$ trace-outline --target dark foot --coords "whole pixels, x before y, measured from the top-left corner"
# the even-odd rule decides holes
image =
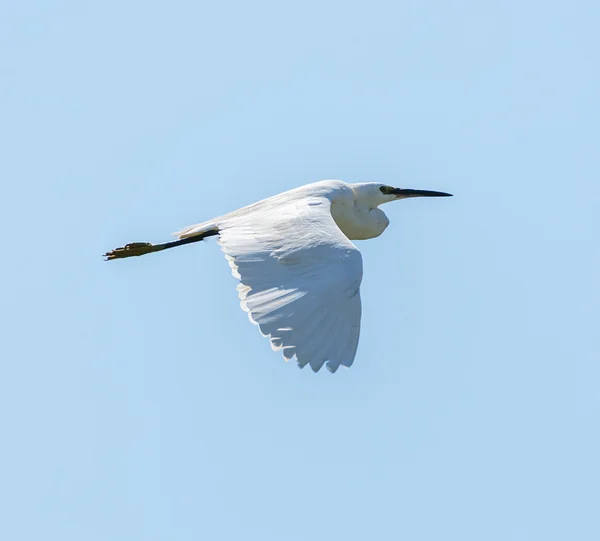
[[[107,261],[120,258],[124,258],[143,255],[162,249],[159,247],[155,246],[150,243],[140,242],[134,242],[106,253],[104,255]]]

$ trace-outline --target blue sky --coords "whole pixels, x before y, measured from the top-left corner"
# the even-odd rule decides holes
[[[0,127],[3,245],[1,280],[2,377],[0,381],[0,530],[2,539],[79,541],[379,539],[525,541],[600,538],[599,323],[600,134],[598,4],[593,2],[177,2],[4,2],[0,4]],[[334,374],[298,370],[275,355],[238,306],[234,281],[214,241],[133,260],[103,263],[101,253],[129,241],[166,241],[172,231],[288,189],[327,177],[453,192],[454,199],[404,201],[386,208],[392,224],[381,238],[359,244],[364,260],[362,337],[354,367]]]

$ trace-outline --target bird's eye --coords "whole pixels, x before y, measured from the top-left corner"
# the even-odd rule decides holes
[[[388,187],[386,186],[382,186],[381,185],[380,190],[383,194],[387,194],[388,190]]]

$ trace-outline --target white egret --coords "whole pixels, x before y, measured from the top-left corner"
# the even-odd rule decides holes
[[[350,367],[354,360],[359,340],[361,313],[360,286],[362,278],[362,256],[351,241],[379,237],[390,223],[384,212],[378,208],[381,204],[405,198],[451,196],[443,192],[397,188],[379,183],[363,183],[351,184],[337,180],[325,180],[288,191],[208,221],[187,227],[174,234],[180,239],[162,244],[132,243],[104,254],[108,260],[137,256],[203,240],[216,235],[234,276],[241,282],[237,287],[242,308],[264,336],[269,337],[273,350],[281,350],[286,361],[295,357],[300,368],[309,364],[316,373],[326,362],[329,370],[334,373],[340,365]]]

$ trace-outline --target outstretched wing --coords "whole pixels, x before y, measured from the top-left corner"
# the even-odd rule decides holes
[[[318,371],[326,361],[328,370],[334,372],[342,365],[349,367],[355,358],[360,329],[361,305],[359,289],[362,277],[362,259],[359,251],[343,234],[332,218],[329,200],[325,197],[314,197],[288,202],[281,206],[273,205],[262,206],[259,211],[224,219],[219,225],[219,242],[228,260],[234,276],[240,280],[238,290],[242,308],[247,312],[251,321],[258,325],[262,334],[269,337],[273,350],[282,350],[285,360],[295,357],[300,368],[309,364],[314,371]]]

